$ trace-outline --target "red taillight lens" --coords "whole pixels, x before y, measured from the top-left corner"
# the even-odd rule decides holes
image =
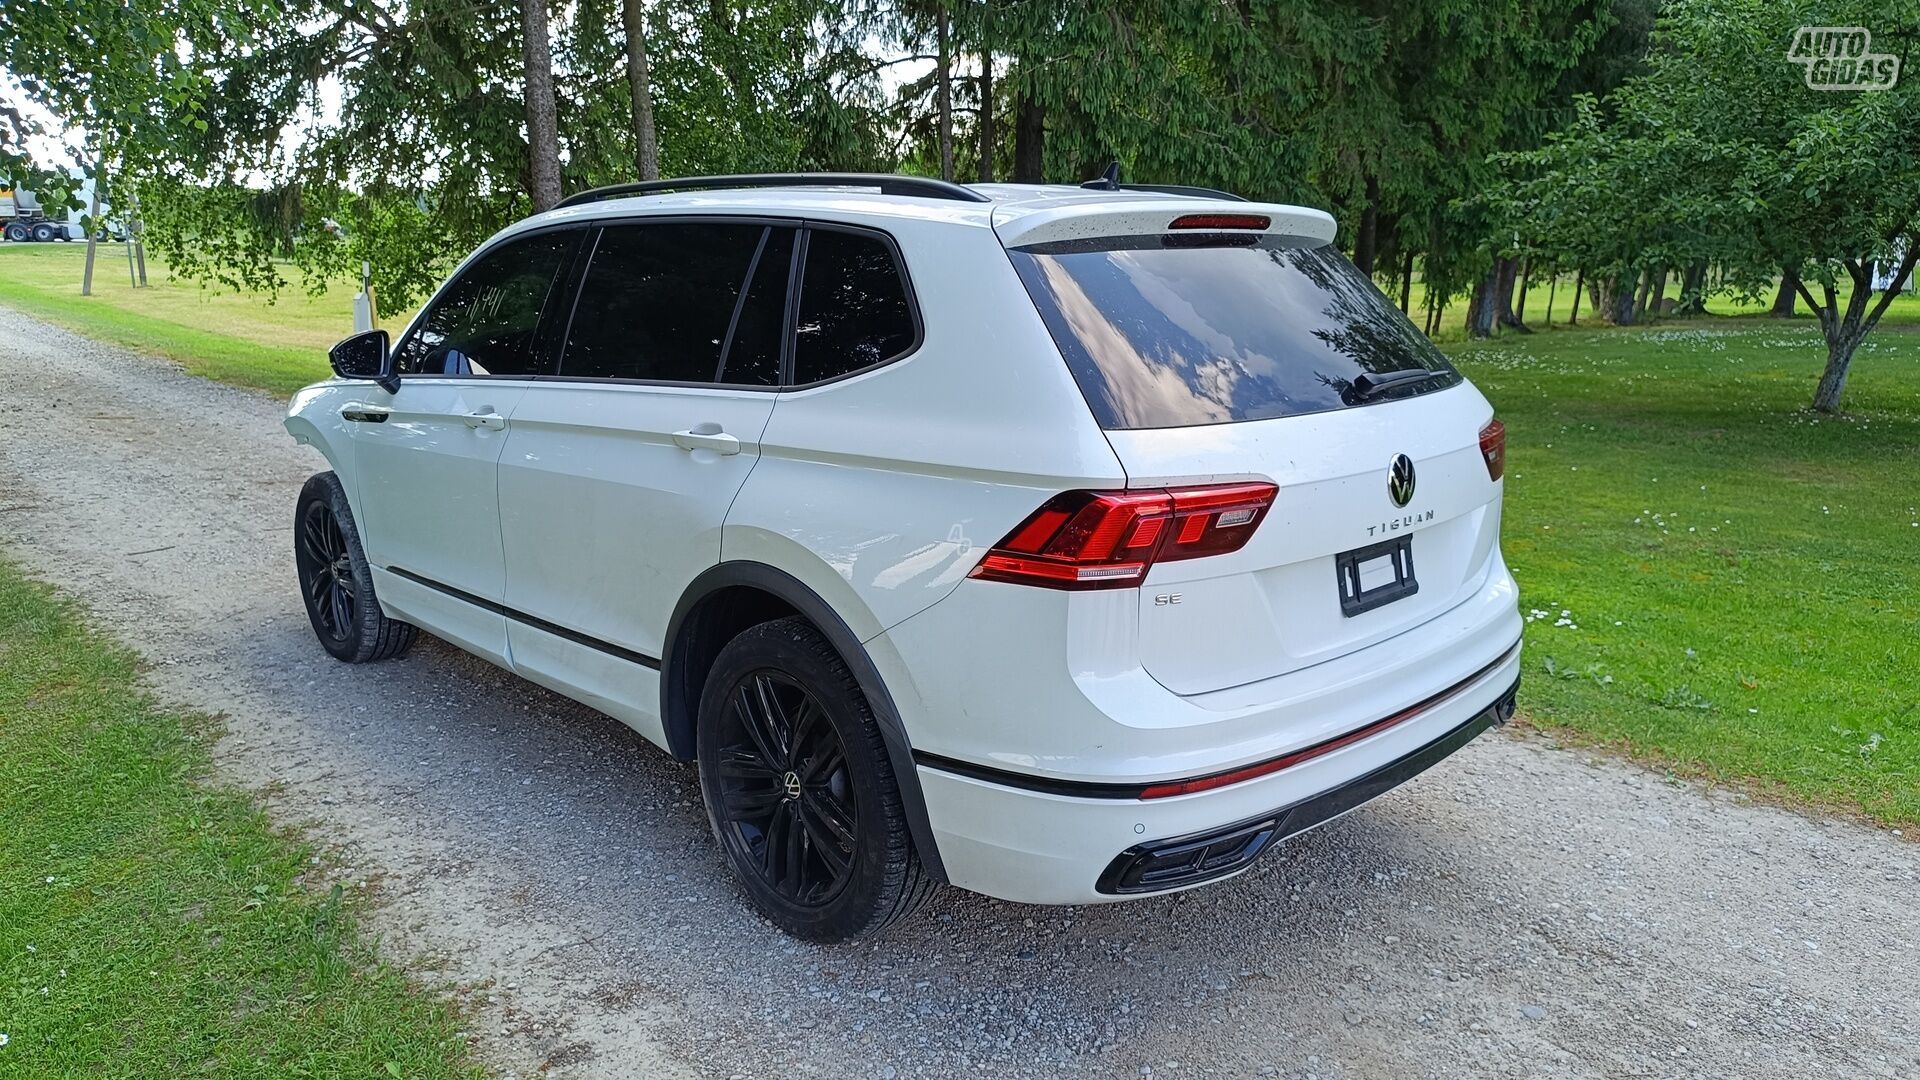
[[[1203,229],[1240,229],[1267,230],[1271,223],[1270,217],[1262,215],[1217,213],[1185,214],[1174,219],[1167,228],[1174,230]]]
[[[1503,422],[1496,418],[1490,421],[1479,431],[1479,446],[1491,480],[1499,480],[1503,477],[1506,441],[1506,430]]]
[[[1266,482],[1215,486],[1114,492],[1070,491],[1052,498],[993,548],[970,574],[977,578],[1065,589],[1125,588],[1140,585],[1152,563],[1222,554],[1237,550],[1248,541],[1277,494],[1277,487]]]

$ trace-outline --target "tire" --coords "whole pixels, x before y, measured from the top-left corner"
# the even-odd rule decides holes
[[[4,231],[4,236],[6,240],[14,242],[27,242],[31,237],[31,232],[28,226],[21,222],[16,221],[6,224]]]
[[[51,242],[55,239],[57,230],[53,224],[46,222],[36,223],[32,228],[32,240],[36,242]]]
[[[933,889],[913,848],[900,794],[878,726],[858,683],[834,648],[804,619],[793,617],[755,625],[723,647],[704,686],[698,714],[697,754],[703,798],[713,830],[732,871],[756,908],[788,934],[814,942],[839,942],[875,935],[912,913]]]
[[[343,485],[332,471],[311,476],[299,495],[294,522],[294,548],[301,594],[313,629],[322,646],[334,657],[347,663],[363,663],[401,656],[418,636],[416,626],[385,617],[375,595],[370,570],[356,529]]]

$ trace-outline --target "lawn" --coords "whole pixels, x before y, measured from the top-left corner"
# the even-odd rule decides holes
[[[285,289],[272,304],[262,296],[207,289],[192,282],[171,280],[165,268],[149,260],[149,288],[133,288],[122,245],[103,245],[97,255],[93,297],[80,296],[85,244],[0,243],[0,303],[102,340],[165,356],[206,377],[283,394],[328,376],[326,349],[352,331],[351,286],[340,284],[315,298],[296,287]]]
[[[0,561],[0,1036],[0,1076],[406,1077],[478,1076],[448,1007],[375,960],[339,890],[319,882],[326,871],[301,844],[271,826],[245,795],[207,780],[210,720],[158,708],[136,685],[136,659],[85,628],[68,605]]]
[[[1686,775],[1731,782],[1796,801],[1860,811],[1887,825],[1920,822],[1920,486],[1920,332],[1905,319],[1885,326],[1861,348],[1848,390],[1846,417],[1822,417],[1805,410],[1825,355],[1813,322],[1751,318],[1678,321],[1650,328],[1540,333],[1448,347],[1493,402],[1509,430],[1504,546],[1530,617],[1522,705],[1533,723],[1576,740],[1607,746]]]

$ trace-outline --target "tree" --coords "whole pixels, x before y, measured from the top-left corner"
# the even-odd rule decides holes
[[[95,216],[109,161],[119,170],[140,170],[172,154],[206,128],[201,109],[207,86],[198,58],[231,27],[243,26],[261,10],[256,0],[72,0],[51,11],[22,7],[0,22],[0,56],[28,101],[83,130],[85,146],[69,148],[85,157],[95,184],[95,207],[82,219],[89,236],[83,291],[90,286],[94,260]],[[78,207],[68,176],[32,166],[25,153],[25,141],[37,128],[16,103],[0,92],[0,172],[16,184],[32,185],[46,203]]]
[[[936,15],[937,62],[936,81],[940,175],[942,179],[950,180],[954,179],[951,26],[950,17],[943,2]]]
[[[1762,0],[1674,0],[1660,20],[1647,66],[1601,103],[1587,98],[1572,126],[1538,151],[1506,158],[1522,172],[1503,196],[1513,219],[1533,235],[1558,235],[1600,285],[1595,295],[1600,308],[1631,319],[1633,282],[1662,267],[1719,264],[1733,290],[1755,297],[1780,277],[1819,317],[1828,355],[1811,404],[1824,413],[1839,410],[1855,352],[1908,281],[1920,256],[1920,95],[1911,79],[1882,90],[1844,92],[1812,90],[1786,52],[1802,25],[1911,25],[1920,11],[1910,0],[1897,9],[1859,0],[1836,7]],[[1875,295],[1874,263],[1892,266],[1892,288]]]
[[[658,145],[646,39],[644,0],[622,0],[623,20],[626,38],[626,63],[632,101],[632,124],[634,135],[636,172],[641,180],[656,180],[660,178],[658,155]]]
[[[559,155],[559,137],[551,65],[551,49],[545,0],[521,0],[524,68],[523,88],[529,151],[526,185],[536,214],[558,204],[562,195]]]

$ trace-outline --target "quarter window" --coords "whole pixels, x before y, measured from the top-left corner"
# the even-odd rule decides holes
[[[402,375],[484,375],[518,377],[551,373],[536,349],[536,331],[554,292],[552,284],[578,238],[578,232],[556,230],[508,242],[479,258],[443,291],[422,314],[411,333],[395,352],[395,370]]]
[[[579,291],[560,367],[562,376],[707,383],[717,379],[726,339],[751,264],[768,229],[760,225],[716,223],[662,223],[606,227],[602,232]]]
[[[905,283],[889,245],[872,235],[815,228],[809,233],[796,329],[793,382],[802,385],[836,377],[895,358],[913,345],[916,332]]]

